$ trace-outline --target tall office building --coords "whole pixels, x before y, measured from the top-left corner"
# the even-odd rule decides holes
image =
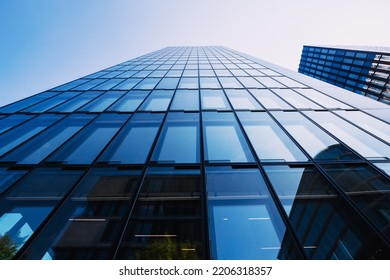
[[[168,47],[109,68],[0,108],[0,249],[2,258],[27,259],[390,259],[390,107],[386,105],[346,91],[242,53],[222,47]]]
[[[299,72],[354,92],[374,99],[390,105],[390,48],[349,46],[335,47],[309,46],[304,46],[301,57],[299,68]]]

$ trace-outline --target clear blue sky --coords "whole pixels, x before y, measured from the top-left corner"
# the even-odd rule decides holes
[[[178,0],[0,0],[0,106],[42,91],[101,69],[167,46],[178,45],[223,45],[267,60],[294,70],[298,67],[302,44],[372,45],[390,46],[389,21],[390,0],[329,0],[325,1],[313,0],[196,0],[192,1]]]

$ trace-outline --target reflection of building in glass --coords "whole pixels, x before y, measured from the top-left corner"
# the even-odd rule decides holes
[[[170,47],[139,57],[0,108],[0,258],[32,259],[390,259],[390,253],[390,186],[388,173],[390,162],[390,109],[387,105],[356,95],[323,87],[323,83],[256,58],[222,47]]]
[[[322,46],[304,46],[299,67],[299,72],[354,92],[358,94],[364,95],[384,103],[390,104],[390,48],[369,47],[349,46],[332,47]]]

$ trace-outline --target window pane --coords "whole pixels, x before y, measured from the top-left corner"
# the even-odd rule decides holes
[[[219,80],[221,83],[223,88],[243,88],[243,87],[236,78],[232,77],[220,77]]]
[[[127,119],[129,115],[115,115],[115,119],[111,114],[103,114],[82,130],[59,150],[54,155],[49,158],[48,162],[60,162],[70,164],[91,164],[98,155],[112,138]]]
[[[269,90],[265,89],[264,90],[258,89],[251,89],[250,91],[255,97],[265,108],[270,109],[281,109],[285,110],[287,109],[291,109],[293,108],[280,98],[274,93]]]
[[[326,133],[303,116],[297,112],[271,112],[275,117],[298,143],[315,159],[319,160],[328,159],[336,160],[351,159],[359,159],[355,154]]]
[[[235,110],[256,110],[263,109],[248,92],[249,91],[243,90],[226,90],[226,93],[231,103]]]
[[[122,233],[122,225],[126,220],[129,207],[132,205],[129,201],[138,188],[139,178],[140,172],[136,170],[122,170],[114,168],[94,168],[88,174],[80,183],[71,196],[60,209],[58,213],[55,215],[29,248],[27,252],[23,257],[29,259],[43,259],[47,260],[58,259],[68,260],[73,259],[112,259],[114,249]]]
[[[199,91],[197,90],[177,90],[174,96],[170,109],[173,110],[199,110]]]
[[[200,80],[200,84],[201,88],[216,89],[220,88],[220,86],[217,78],[205,77],[201,77]]]
[[[207,109],[226,110],[230,110],[230,106],[222,90],[201,90],[201,95],[202,109],[207,110]]]
[[[390,125],[385,123],[362,112],[358,111],[333,111],[337,114],[348,120],[354,124],[366,130],[376,136],[390,143]]]
[[[78,110],[78,111],[97,112],[101,112],[105,110],[119,98],[125,93],[122,91],[108,91],[99,97],[89,103]]]
[[[147,111],[166,111],[170,103],[171,99],[173,95],[173,91],[156,90],[151,92],[151,93],[145,101],[140,108],[140,110]]]
[[[368,159],[390,159],[390,146],[382,142],[349,123],[343,120],[339,117],[329,112],[314,112],[308,111],[304,113],[336,137],[342,141],[357,152]]]
[[[336,108],[347,109],[351,109],[353,108],[343,103],[324,94],[312,89],[296,89],[297,91],[306,97],[314,101],[319,103],[322,106],[326,108]]]
[[[382,233],[388,237],[390,237],[390,228],[389,230],[390,217],[388,214],[390,210],[390,197],[389,193],[390,187],[390,181],[384,176],[368,165],[357,165],[336,164],[332,165],[321,165],[321,166],[332,180],[336,183],[355,204],[377,227]]]
[[[33,106],[27,108],[22,111],[25,112],[43,112],[50,109],[59,104],[63,103],[63,102],[68,100],[79,94],[79,92],[65,92],[58,95],[56,96],[45,100]]]
[[[183,75],[183,77],[197,77],[198,75],[198,70],[184,70]]]
[[[383,244],[382,240],[371,229],[356,213],[347,203],[340,199],[328,181],[312,166],[303,167],[285,166],[264,166],[265,170],[280,200],[297,235],[304,247],[306,255],[311,259],[372,259],[381,258],[381,251],[386,252],[387,248]]]
[[[1,194],[5,191],[14,183],[25,174],[27,173],[27,170],[16,170],[4,168],[0,168],[0,194]],[[0,226],[1,228],[1,223]]]
[[[57,87],[52,90],[61,91],[66,91],[75,88],[75,87],[86,83],[90,81],[89,79],[79,79],[67,83],[58,87]]]
[[[294,87],[301,88],[306,87],[306,86],[291,79],[287,77],[274,77],[274,79],[286,85],[286,86],[296,88]]]
[[[100,84],[101,84],[107,81],[109,79],[94,79],[92,80],[91,80],[86,83],[80,84],[82,85],[78,86],[72,90],[89,90]]]
[[[148,91],[129,91],[127,94],[122,97],[110,107],[109,106],[108,111],[125,112],[134,112],[144,100],[146,97],[150,92]]]
[[[113,141],[99,160],[101,162],[105,162],[127,164],[141,164],[145,163],[160,126],[163,118],[163,114],[134,114],[130,121]]]
[[[179,82],[179,78],[163,78],[157,86],[156,89],[176,89],[178,82]]]
[[[181,78],[178,88],[181,89],[198,89],[198,79],[196,78]]]
[[[203,220],[201,207],[200,194],[200,189],[201,183],[199,170],[179,170],[171,168],[153,168],[148,170],[144,181],[140,191],[139,198],[135,204],[128,226],[125,231],[124,236],[119,248],[117,258],[122,259],[205,259],[204,236],[205,234],[202,225]]]
[[[195,113],[175,113],[173,112],[168,114],[167,118],[153,154],[152,160],[159,162],[190,163],[195,163],[199,162],[200,153],[199,140],[199,114]]]
[[[0,143],[2,143],[0,147],[0,156],[4,154],[17,146],[35,135],[54,123],[62,118],[64,116],[54,115],[41,115],[15,128],[8,131],[0,136]]]
[[[1,161],[12,162],[17,162],[21,164],[37,164],[51,153],[76,133],[91,120],[96,116],[90,115],[80,115],[74,114],[62,120],[58,123],[32,139],[3,158]]]
[[[257,80],[266,87],[269,88],[285,88],[286,86],[269,77],[256,77]]]
[[[206,170],[206,184],[208,196],[208,206],[209,210],[211,249],[213,259],[225,259],[229,260],[234,259],[297,259],[299,255],[297,248],[292,248],[289,250],[282,249],[282,243],[286,244],[291,237],[286,233],[286,229],[275,205],[270,195],[263,179],[258,169],[233,169],[230,167],[208,167]]]
[[[274,93],[275,92],[282,98],[291,104],[296,108],[301,109],[323,109],[322,107],[318,105],[306,98],[294,91],[289,89],[274,89]]]
[[[93,88],[95,90],[109,90],[120,83],[121,83],[125,80],[123,79],[109,79],[109,80]]]
[[[264,86],[258,82],[258,81],[251,77],[238,77],[238,80],[247,88],[264,88]]]
[[[0,120],[0,133],[7,131],[7,130],[16,126],[27,120],[31,119],[34,116],[29,115],[17,114],[13,115],[10,115]]]
[[[134,87],[134,89],[138,89],[149,90],[153,89],[158,83],[160,80],[160,78],[144,78],[141,82]]]
[[[229,113],[205,112],[203,115],[204,143],[205,147],[205,160],[212,162],[253,162],[254,159],[238,125],[233,114]]]
[[[57,106],[50,110],[50,112],[72,112],[76,110],[102,94],[102,92],[92,91],[90,92],[86,92],[76,97]]]
[[[62,170],[58,168],[42,168],[37,170],[16,186],[16,187],[0,200],[0,236],[8,236],[11,244],[18,250],[24,245],[49,214],[62,198],[70,189],[81,175],[83,171],[66,170]]]
[[[271,118],[266,112],[238,112],[238,116],[259,158],[263,161],[306,161],[308,160],[295,144],[293,142]]]
[[[129,78],[120,84],[114,87],[113,89],[122,90],[129,90],[131,89],[141,81],[143,79],[137,78]]]

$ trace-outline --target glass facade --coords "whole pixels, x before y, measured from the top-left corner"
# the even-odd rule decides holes
[[[369,103],[356,101],[353,97],[339,98],[325,89],[312,86],[310,78],[236,51],[222,47],[168,47],[119,64],[0,108],[0,243],[8,253],[4,258],[15,259],[315,259],[390,259],[390,212],[388,195],[390,191],[390,107],[377,102]],[[364,60],[357,51],[353,59]]]
[[[375,49],[360,47],[352,47],[348,48],[338,47],[304,46],[303,49],[299,67],[299,72],[304,74],[357,93],[374,99],[390,105],[390,48]]]

